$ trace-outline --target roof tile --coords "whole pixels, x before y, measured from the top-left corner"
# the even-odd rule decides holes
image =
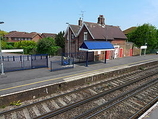
[[[118,26],[106,25],[101,25],[97,23],[85,22],[84,22],[87,27],[91,33],[93,35],[94,39],[106,39],[110,40],[122,38],[120,39],[127,39],[127,38]]]

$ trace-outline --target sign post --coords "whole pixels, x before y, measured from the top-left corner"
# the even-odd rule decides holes
[[[144,55],[146,55],[146,52],[147,46],[141,46],[140,49],[140,57],[141,55],[142,49],[144,49]]]

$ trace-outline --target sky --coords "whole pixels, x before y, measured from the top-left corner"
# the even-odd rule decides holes
[[[137,26],[141,25],[145,23],[149,23],[157,28],[158,28],[158,0],[0,0],[0,21],[4,21],[4,24],[0,24],[0,29],[8,32],[11,31],[33,32],[44,33],[58,33],[61,31],[65,31],[67,27],[67,23],[77,25],[79,18],[83,16],[83,21],[90,22],[95,22],[96,24],[99,15],[104,15],[105,20],[105,24],[110,25],[119,26],[123,30],[127,29],[133,26]]]

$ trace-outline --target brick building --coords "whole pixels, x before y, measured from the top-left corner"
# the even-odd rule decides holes
[[[42,33],[41,36],[42,38],[46,38],[50,37],[55,39],[55,38],[57,34],[49,33]]]
[[[6,35],[3,37],[7,38],[8,42],[15,42],[25,40],[31,40],[36,42],[40,39],[42,38],[41,35],[35,32],[28,33],[26,32],[10,31],[12,32],[10,32]]]
[[[110,59],[123,57],[128,56],[132,56],[132,46],[131,44],[127,44],[126,40],[127,38],[125,35],[118,26],[106,25],[105,23],[105,19],[103,15],[99,15],[97,23],[88,22],[84,22],[80,19],[78,22],[78,25],[73,25],[69,24],[66,31],[65,36],[65,52],[68,53],[75,53],[80,52],[79,49],[79,48],[84,41],[109,41],[114,46],[115,50],[113,51],[107,51],[106,58],[106,59]],[[94,54],[94,56],[99,56],[100,61],[101,60],[103,59],[105,55],[103,51],[95,51]]]

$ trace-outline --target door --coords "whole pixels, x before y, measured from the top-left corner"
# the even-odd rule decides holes
[[[106,53],[106,59],[110,59],[110,51],[105,51]]]
[[[130,56],[134,55],[133,54],[133,49],[130,49]]]
[[[120,48],[119,56],[120,58],[123,57],[123,48]]]

